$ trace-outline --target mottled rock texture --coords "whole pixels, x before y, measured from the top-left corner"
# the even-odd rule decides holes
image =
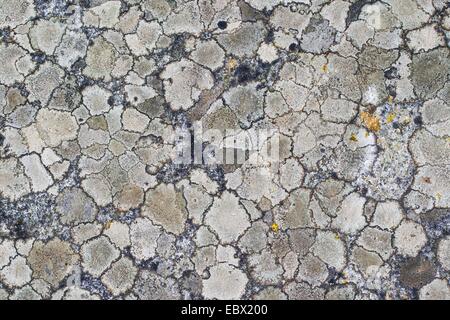
[[[0,0],[0,299],[450,299],[450,2],[442,0],[221,0],[203,1],[181,0]]]

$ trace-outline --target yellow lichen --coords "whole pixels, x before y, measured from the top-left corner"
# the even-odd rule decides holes
[[[351,141],[356,142],[358,141],[357,137],[355,133],[352,133],[350,139]]]
[[[395,120],[396,116],[396,114],[394,113],[389,113],[386,119],[386,120],[387,123],[391,123]]]
[[[388,98],[388,103],[392,104],[394,99],[394,97],[389,95]]]
[[[361,118],[364,124],[369,130],[374,132],[378,132],[381,128],[380,120],[374,115],[368,112],[362,112],[361,114]]]
[[[279,225],[277,223],[273,223],[271,226],[272,231],[276,233],[277,232],[279,231]]]
[[[326,64],[324,64],[321,69],[322,71],[322,72],[326,73],[328,70],[328,65]]]
[[[227,65],[228,70],[233,70],[237,67],[238,63],[236,59],[232,58],[233,59],[228,60]]]
[[[342,277],[341,284],[345,285],[349,284],[348,275],[345,271],[343,272],[342,273]]]
[[[105,230],[111,229],[110,228],[112,224],[112,221],[107,221],[105,224],[104,229],[105,227]]]

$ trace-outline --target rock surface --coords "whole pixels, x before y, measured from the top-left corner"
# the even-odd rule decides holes
[[[441,0],[303,0],[296,1],[264,0],[195,1],[191,0],[94,0],[88,1],[34,0],[0,0],[0,299],[450,299],[450,2]]]

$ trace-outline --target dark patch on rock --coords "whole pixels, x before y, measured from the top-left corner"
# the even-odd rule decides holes
[[[399,75],[398,70],[396,67],[392,67],[384,71],[384,77],[387,79],[399,79]]]
[[[86,27],[84,26],[81,28],[83,32],[87,37],[89,41],[89,45],[93,44],[91,42],[91,41],[101,35],[103,31],[100,29],[92,27]]]
[[[418,126],[422,126],[423,124],[423,120],[421,116],[418,116],[414,118],[414,123]]]
[[[80,287],[90,292],[90,293],[97,294],[102,297],[100,298],[103,300],[108,299],[112,299],[112,297],[108,290],[105,286],[101,281],[100,279],[95,278],[91,275],[87,273],[83,272],[81,275],[81,283]]]
[[[181,34],[176,34],[172,43],[172,44],[168,50],[170,52],[170,56],[175,60],[178,60],[187,55],[185,48],[185,36]]]
[[[450,234],[450,209],[434,209],[430,211],[421,214],[421,221],[424,226],[427,233],[428,237],[433,239],[437,239],[445,235]]]
[[[80,75],[81,76],[77,77],[77,82],[80,92],[87,87],[93,85],[94,82],[90,79],[84,76]]]
[[[67,10],[68,6],[74,4],[74,0],[35,0],[34,2],[35,8],[39,16],[44,17],[61,17],[66,16],[70,14]],[[84,1],[79,1],[82,2]]]
[[[257,77],[258,74],[253,72],[249,65],[241,65],[236,68],[234,75],[237,77],[238,83],[244,83],[249,81],[253,78]]]
[[[11,35],[11,29],[8,27],[7,27],[3,29],[0,29],[0,42],[9,43],[13,42],[13,39]]]
[[[159,256],[155,256],[155,257],[148,260],[141,261],[138,265],[140,269],[150,270],[151,271],[156,272],[161,264],[162,262],[161,258]]]
[[[90,8],[91,6],[91,0],[80,0],[79,3],[80,6],[84,8]]]
[[[225,189],[226,184],[224,170],[222,166],[215,165],[213,166],[206,166],[206,172],[209,178],[218,183],[219,185],[219,190],[221,191]]]
[[[107,102],[109,106],[113,106],[115,105],[115,101],[114,96],[110,96],[107,101]]]
[[[198,274],[191,270],[185,270],[181,278],[181,289],[187,293],[189,295],[190,299],[196,300],[200,300],[201,299],[202,291],[202,279]]]
[[[38,51],[31,53],[31,55],[32,61],[36,62],[38,64],[42,64],[46,61],[47,57],[46,54],[40,51]]]
[[[183,110],[173,111],[168,104],[164,104],[164,113],[163,118],[176,128],[180,128],[189,129],[192,127],[192,124],[187,113]]]
[[[427,224],[429,224],[442,223],[445,218],[450,218],[450,209],[434,209],[425,213],[421,214],[421,221]]]
[[[223,30],[227,28],[228,25],[226,21],[222,21],[222,20],[217,23],[217,24],[219,28]]]
[[[170,163],[165,165],[164,165],[162,169],[156,174],[156,177],[159,182],[170,183],[175,183],[183,179],[188,177],[192,169],[192,165],[178,164]]]
[[[79,74],[87,65],[85,61],[83,59],[79,58],[71,67],[71,72],[75,74]]]
[[[344,278],[344,274],[341,272],[335,271],[337,270],[333,268],[329,268],[328,277],[325,282],[329,284],[329,285],[333,285],[337,284],[340,279]]]
[[[140,104],[136,107],[139,111],[145,114],[151,118],[159,117],[164,114],[165,108],[164,110],[164,105],[166,105],[166,102],[163,96],[159,95],[157,96],[149,99]]]
[[[236,69],[233,74],[232,85],[244,84],[251,81],[256,81],[260,80],[263,81],[266,79],[266,75],[269,73],[271,64],[267,63],[260,62],[256,62],[248,61],[250,62],[245,62],[239,65]]]
[[[239,7],[241,12],[241,18],[243,22],[247,22],[248,21],[254,22],[260,19],[264,19],[264,15],[259,11],[250,6],[249,4],[244,1],[239,1],[238,4]]]
[[[270,43],[274,41],[274,31],[273,29],[269,29],[264,39],[265,44],[266,43]]]
[[[425,52],[422,52],[412,57],[411,74],[410,78],[416,93],[421,99],[431,99],[444,85],[450,74],[450,54],[448,48],[439,48]]]
[[[208,31],[205,31],[200,34],[200,38],[203,40],[210,40],[212,37],[212,33]]]
[[[366,196],[368,192],[368,189],[365,187],[363,187],[359,189],[359,191],[362,196]]]
[[[17,239],[22,239],[30,237],[43,238],[49,238],[57,234],[61,229],[61,225],[58,220],[58,216],[54,212],[54,201],[53,197],[46,193],[40,193],[36,194],[30,194],[12,203],[6,199],[0,199],[0,224],[5,225],[10,231],[10,236]]]
[[[388,85],[386,89],[387,89],[389,95],[394,98],[397,96],[396,87],[392,85]]]
[[[194,254],[196,246],[193,240],[194,236],[198,229],[198,226],[193,223],[191,218],[186,221],[185,231],[176,238],[175,245],[176,251],[180,257],[185,256],[191,256]]]
[[[378,0],[359,0],[352,4],[349,8],[349,9],[346,20],[346,25],[347,27],[353,22],[359,19],[359,15],[360,15],[362,9],[365,5],[374,3]]]
[[[402,285],[409,288],[418,289],[429,283],[434,279],[436,272],[436,266],[431,262],[423,257],[418,256],[414,258],[408,259],[400,265],[400,273],[399,280]]]

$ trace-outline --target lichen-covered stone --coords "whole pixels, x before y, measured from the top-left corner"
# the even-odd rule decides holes
[[[450,10],[446,0],[296,0],[236,0],[216,1],[118,0],[63,1],[59,0],[0,0],[0,300],[272,299],[389,300],[449,299],[450,117]]]
[[[33,272],[34,277],[44,280],[54,287],[57,287],[62,280],[68,275],[72,273],[75,265],[79,260],[78,254],[74,252],[69,243],[56,238],[46,243],[38,241],[34,244],[29,256],[28,261]]]
[[[156,224],[163,226],[166,230],[175,234],[179,234],[183,232],[187,216],[186,207],[186,203],[181,192],[175,188],[172,184],[167,185],[161,184],[153,190],[147,192],[143,211],[143,215],[147,216]]]
[[[81,249],[82,263],[83,268],[88,272],[97,277],[101,275],[120,254],[118,249],[110,242],[108,238],[102,236],[92,240],[84,244]]]
[[[238,198],[229,192],[225,192],[220,198],[216,199],[210,209],[206,214],[205,219],[205,223],[210,226],[216,233],[221,241],[225,243],[235,242],[241,233],[250,226],[246,213],[242,206],[238,203]]]
[[[401,254],[408,256],[415,256],[425,244],[427,240],[425,233],[422,226],[417,223],[412,221],[404,220],[397,229],[394,236],[394,245],[398,250]]]
[[[85,222],[89,222],[94,220],[97,213],[97,209],[95,204],[81,189],[75,188],[68,188],[58,195],[57,200],[57,205],[56,210],[61,216],[61,222],[68,224],[76,224]]]
[[[131,288],[134,282],[137,272],[137,268],[133,265],[132,261],[126,258],[123,258],[118,261],[112,264],[111,269],[103,275],[102,280],[108,287],[111,292],[116,296],[120,294],[124,293]]]
[[[244,292],[245,286],[247,284],[248,280],[245,274],[241,271],[237,269],[226,264],[220,264],[215,266],[210,269],[210,277],[203,281],[203,291],[206,298],[211,299],[215,298],[218,299],[239,299]]]

